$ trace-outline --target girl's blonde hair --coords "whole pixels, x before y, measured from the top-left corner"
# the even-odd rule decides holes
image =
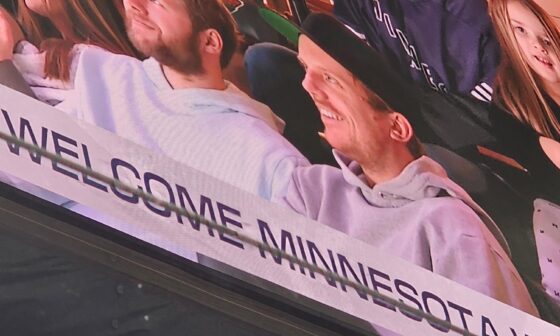
[[[46,53],[45,66],[44,71],[47,77],[65,80],[69,79],[71,56],[72,47],[76,44],[83,43],[97,46],[114,53],[123,54],[136,57],[141,57],[140,53],[135,49],[127,36],[124,18],[124,8],[121,0],[57,0],[48,2],[48,12],[61,13],[62,17],[72,29],[72,35],[63,39],[60,33],[48,18],[43,17],[31,11],[25,4],[25,0],[18,0],[18,19],[21,24],[28,40]]]
[[[501,60],[494,85],[494,101],[512,113],[517,119],[530,126],[543,135],[556,139],[560,139],[560,123],[546,100],[543,89],[539,87],[538,79],[525,60],[516,39],[515,33],[512,27],[507,7],[509,1],[518,1],[534,13],[544,27],[551,42],[551,51],[560,56],[560,34],[553,21],[546,12],[531,0],[488,0],[489,10],[502,51]]]

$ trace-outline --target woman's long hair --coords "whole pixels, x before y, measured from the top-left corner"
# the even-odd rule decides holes
[[[62,15],[62,18],[72,30],[72,36],[66,36],[63,40],[60,33],[49,19],[32,12],[25,4],[25,0],[18,0],[18,19],[22,26],[28,40],[45,52],[45,77],[63,80],[68,80],[70,75],[71,51],[75,44],[88,44],[97,46],[114,53],[127,55],[135,57],[141,57],[140,53],[135,49],[126,34],[126,29],[124,19],[124,11],[122,0],[56,0],[48,2],[48,11]]]
[[[552,51],[560,56],[560,33],[552,20],[546,12],[531,0],[489,0],[489,10],[502,51],[501,60],[494,85],[494,101],[512,113],[517,119],[530,126],[540,133],[548,137],[556,139],[560,139],[560,123],[547,102],[543,93],[543,89],[539,87],[536,75],[526,62],[517,42],[515,34],[511,25],[507,5],[511,1],[518,1],[532,11],[546,29],[546,33],[550,38]]]

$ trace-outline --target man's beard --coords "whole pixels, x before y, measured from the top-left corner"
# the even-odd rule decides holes
[[[152,57],[162,64],[176,70],[188,75],[200,75],[205,73],[202,64],[202,58],[199,49],[199,35],[196,33],[191,33],[187,38],[177,39],[176,41],[169,43],[164,42],[158,34],[156,41],[143,38],[135,33],[129,21],[127,24],[127,33],[134,47],[147,57]]]

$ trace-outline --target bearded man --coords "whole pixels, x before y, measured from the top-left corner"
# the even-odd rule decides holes
[[[235,23],[225,6],[219,0],[124,0],[128,34],[136,48],[149,58],[143,61],[92,47],[83,50],[76,62],[75,95],[56,106],[61,110],[143,145],[152,150],[164,153],[178,161],[266,199],[275,199],[284,194],[291,173],[296,166],[307,165],[308,161],[281,135],[284,124],[268,107],[253,100],[223,78],[223,70],[228,64],[236,48]]]

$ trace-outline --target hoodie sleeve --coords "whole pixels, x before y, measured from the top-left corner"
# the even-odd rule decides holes
[[[294,176],[290,180],[284,196],[277,199],[278,200],[272,200],[278,203],[284,205],[296,212],[303,215],[306,215],[306,208],[304,198],[301,191],[301,188],[296,177],[294,172]]]
[[[271,183],[271,193],[270,198],[273,202],[285,204],[291,207],[286,201],[287,195],[291,192],[294,204],[301,203],[295,201],[298,188],[295,182],[295,174],[297,167],[304,167],[309,165],[309,162],[302,157],[293,156],[289,156],[280,160],[274,169],[272,178],[270,179]],[[294,208],[294,210],[300,213],[300,207]]]
[[[337,169],[333,167],[324,165],[311,165],[297,167],[291,176],[285,195],[277,202],[287,206],[296,212],[303,215],[312,220],[318,220],[320,216],[334,204],[340,204],[341,201],[335,190],[345,183]]]
[[[430,222],[425,225],[427,238],[429,242],[433,272],[437,273],[452,280],[509,305],[538,317],[538,312],[522,279],[504,250],[500,246],[477,215],[468,206],[457,200],[450,200],[441,204],[438,208],[433,210]]]

